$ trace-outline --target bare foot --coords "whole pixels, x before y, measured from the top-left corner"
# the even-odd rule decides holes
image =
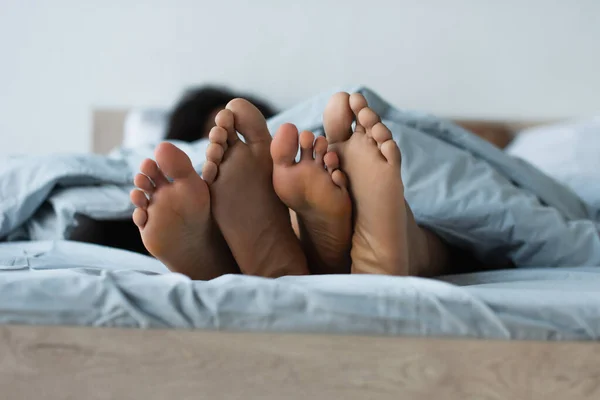
[[[327,153],[327,140],[323,137],[315,138],[313,133],[305,131],[299,135],[296,127],[290,123],[280,126],[271,145],[271,153],[274,163],[273,182],[275,191],[281,200],[291,209],[295,211],[298,217],[298,230],[311,272],[321,274],[341,274],[350,272],[350,252],[352,232],[352,205],[347,189],[347,183],[344,175],[339,169],[339,161],[336,153]],[[300,161],[295,161],[299,141],[301,150]]]
[[[173,271],[182,273],[193,279],[208,280],[224,274],[240,272],[223,238],[211,217],[209,189],[206,183],[195,171],[189,158],[183,151],[168,143],[163,143],[156,148],[155,155],[157,162],[147,159],[141,163],[140,172],[133,180],[138,189],[131,192],[131,201],[137,207],[133,214],[133,220],[140,230],[143,242],[148,251]],[[174,181],[168,181],[164,174]],[[150,197],[149,201],[144,192]]]
[[[359,94],[338,93],[331,98],[324,114],[324,125],[330,149],[338,153],[342,170],[347,174],[351,193],[354,203],[355,221],[351,252],[353,273],[365,273],[399,275],[420,274],[427,269],[431,261],[429,257],[428,236],[415,222],[411,212],[404,200],[404,188],[401,176],[401,153],[389,130],[380,120],[379,116],[368,106],[365,98]],[[355,133],[351,133],[351,124],[354,118],[357,122]]]
[[[203,169],[203,177],[210,186],[212,208],[214,217],[238,264],[243,273],[268,277],[308,274],[306,260],[299,242],[292,229],[288,210],[275,193],[273,186],[273,164],[270,154],[271,137],[264,118],[258,109],[246,100],[234,99],[216,117],[217,126],[212,129],[209,136],[211,143],[207,149],[207,160]],[[244,137],[245,143],[238,138],[236,130]]]

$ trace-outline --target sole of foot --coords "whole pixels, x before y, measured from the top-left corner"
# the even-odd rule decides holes
[[[279,128],[271,145],[271,154],[274,162],[273,181],[275,191],[281,200],[297,214],[300,239],[312,274],[338,274],[350,272],[350,254],[352,231],[352,205],[348,191],[346,177],[339,168],[339,161],[336,153],[327,153],[328,142],[323,136],[315,138],[312,132],[305,131],[299,134],[297,128],[291,124],[284,124]],[[296,156],[300,144],[300,160],[296,162]]]
[[[211,216],[209,188],[205,181],[196,173],[188,156],[181,150],[169,143],[162,143],[155,150],[156,161],[149,159],[143,161],[140,168],[140,173],[135,176],[134,183],[138,187],[131,192],[131,201],[136,207],[133,216],[134,223],[138,226],[144,245],[151,254],[162,262],[172,271],[181,273],[198,280],[206,280],[230,273],[240,273],[223,238]],[[167,176],[173,180],[168,181]]]
[[[212,213],[242,272],[246,274],[268,277],[308,274],[306,260],[299,241],[291,227],[289,211],[276,194],[273,185],[273,163],[270,153],[271,137],[264,117],[256,107],[244,99],[233,99],[215,118],[216,125],[209,134],[210,143],[206,153],[207,160],[202,171],[203,177],[210,186]],[[239,139],[238,132],[243,136],[244,141]]]
[[[338,93],[331,98],[324,113],[324,126],[330,150],[335,152],[339,155],[341,169],[346,173],[354,206],[354,230],[351,253],[353,273],[408,275],[410,270],[408,211],[404,198],[404,188],[401,175],[401,153],[389,130],[381,121],[379,116],[369,107],[365,98],[359,94]],[[352,124],[355,120],[356,126],[352,132]]]

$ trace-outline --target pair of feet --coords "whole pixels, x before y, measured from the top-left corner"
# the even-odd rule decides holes
[[[147,250],[173,271],[184,273],[193,279],[209,279],[228,273],[241,273],[270,277],[316,273],[373,273],[399,275],[415,273],[429,262],[427,252],[418,250],[427,248],[427,236],[416,224],[404,199],[404,189],[400,172],[401,154],[389,130],[360,94],[338,93],[331,98],[324,113],[324,126],[327,138],[317,137],[307,131],[300,133],[291,123],[281,126],[272,140],[263,116],[253,105],[242,99],[233,100],[216,117],[216,125],[210,132],[202,178],[196,173],[188,156],[170,143],[159,144],[155,153],[156,161],[146,159],[134,181],[138,189],[131,192],[131,200],[136,207],[133,216]],[[300,161],[295,159],[300,144]],[[357,125],[353,133],[351,125],[355,120]],[[237,131],[244,137],[244,141],[239,140]]]

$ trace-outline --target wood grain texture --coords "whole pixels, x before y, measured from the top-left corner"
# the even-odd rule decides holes
[[[1,399],[42,399],[209,399],[443,399],[600,399],[600,345],[595,343],[537,342],[517,342],[316,335],[233,333],[202,331],[142,330],[66,327],[0,326],[0,377]]]

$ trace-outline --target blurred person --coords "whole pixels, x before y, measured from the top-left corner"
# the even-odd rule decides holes
[[[201,87],[189,89],[181,98],[171,114],[169,120],[165,140],[177,140],[187,142],[192,142],[203,138],[207,138],[210,131],[215,125],[215,116],[232,100],[236,98],[244,98],[253,104],[263,115],[267,119],[275,115],[276,111],[269,103],[254,96],[236,92],[225,87],[211,86],[201,86]]]

